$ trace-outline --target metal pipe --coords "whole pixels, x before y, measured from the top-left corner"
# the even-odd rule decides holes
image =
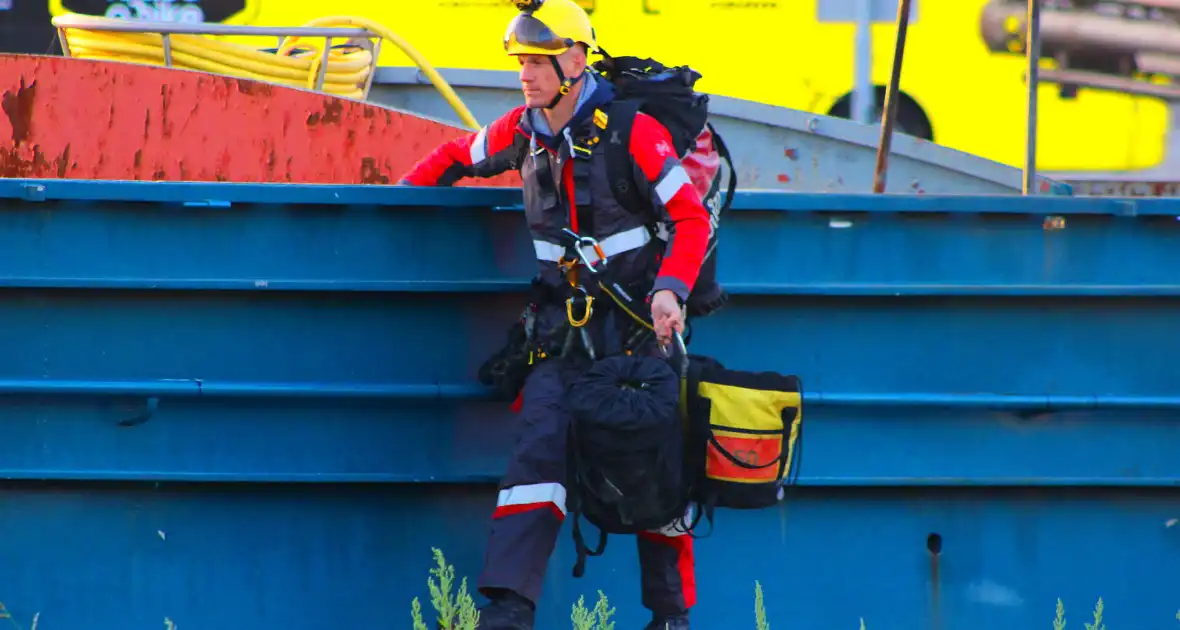
[[[1137,20],[1079,10],[1066,11],[1050,10],[1041,15],[1039,28],[1042,40],[1042,49],[1046,56],[1062,53],[1082,53],[1088,56],[1103,55],[1132,55],[1146,53],[1180,55],[1180,30],[1175,23],[1150,20]],[[980,18],[980,33],[989,51],[1000,53],[1016,53],[1027,48],[1027,36],[1022,40],[1020,33],[1027,32],[1028,8],[1012,2],[993,2],[985,6]]]
[[[132,20],[113,20],[94,16],[72,15],[57,16],[51,20],[52,24],[59,29],[75,28],[94,31],[171,34],[190,34],[228,36],[327,37],[378,37],[379,35],[364,28],[356,27],[268,27],[211,23],[188,23]]]
[[[873,193],[884,193],[886,186],[886,173],[894,122],[896,115],[900,80],[911,5],[911,0],[899,0],[896,21],[896,40],[890,80],[886,94],[878,149],[876,159],[873,188]]]
[[[1042,82],[1071,85],[1126,94],[1155,97],[1172,102],[1180,102],[1180,88],[1174,85],[1158,84],[1135,79],[1118,77],[1094,72],[1048,69],[1040,69],[1038,79]]]
[[[66,33],[64,28],[56,28],[62,51],[63,57],[70,57],[71,53],[67,38]]]
[[[367,100],[370,92],[373,81],[377,73],[379,59],[383,38],[377,37],[371,47],[372,61],[363,89],[361,100]]]
[[[1026,40],[1028,44],[1026,56],[1027,65],[1026,74],[1027,78],[1026,147],[1023,175],[1022,195],[1036,194],[1034,182],[1036,177],[1036,145],[1038,105],[1039,65],[1041,46],[1040,27],[1040,0],[1028,0],[1027,29]]]
[[[332,37],[325,37],[323,48],[321,54],[319,66],[316,74],[315,89],[322,92],[329,60],[329,56],[332,45]]]
[[[857,0],[857,22],[855,38],[854,66],[855,84],[852,102],[852,119],[859,124],[867,125],[871,124],[872,114],[875,103],[875,97],[872,82],[872,48],[873,0]]]
[[[1139,53],[1134,56],[1134,68],[1139,71],[1146,74],[1159,74],[1173,77],[1180,76],[1180,56],[1146,52],[1148,53]],[[1041,53],[1044,54],[1044,48]]]
[[[1115,4],[1131,6],[1143,6],[1143,7],[1160,9],[1176,11],[1180,11],[1180,0],[1112,0]]]
[[[170,34],[166,33],[161,35],[162,39],[163,53],[165,65],[170,68],[173,67],[173,61]]]

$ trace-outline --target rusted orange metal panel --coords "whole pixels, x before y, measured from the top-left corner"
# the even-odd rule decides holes
[[[384,107],[260,82],[169,68],[44,56],[0,55],[0,176],[132,180],[390,184],[439,143],[461,136],[465,130]],[[519,177],[511,172],[490,180],[466,180],[459,185],[519,186]]]

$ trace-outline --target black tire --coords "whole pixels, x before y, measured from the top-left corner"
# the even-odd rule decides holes
[[[934,140],[930,121],[919,105],[910,97],[903,92],[897,107],[897,116],[894,122],[894,131],[930,141]],[[851,119],[851,107],[852,95],[848,94],[837,101],[828,112],[829,116]],[[884,86],[876,86],[877,102],[872,111],[872,124],[879,127],[883,113],[885,90]]]

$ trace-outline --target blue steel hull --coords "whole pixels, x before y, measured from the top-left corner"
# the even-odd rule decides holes
[[[511,190],[0,180],[0,477],[0,601],[22,626],[96,630],[157,629],[167,617],[181,628],[408,628],[410,598],[429,600],[426,583],[433,545],[474,581],[515,418],[504,405],[487,402],[473,375],[518,312],[533,265],[517,192]],[[1180,201],[952,196],[894,196],[740,193],[726,222],[719,274],[736,296],[729,309],[695,324],[693,348],[738,368],[799,373],[807,390],[799,482],[779,508],[755,512],[721,511],[713,534],[698,542],[696,628],[753,628],[753,583],[762,582],[773,627],[890,629],[1050,628],[1057,597],[1078,627],[1101,596],[1109,629],[1176,629],[1180,576],[1180,377],[1173,365],[1180,352]],[[576,597],[604,590],[617,608],[618,630],[642,627],[634,541],[612,536],[606,557],[590,559],[585,579],[572,580],[573,550],[567,525],[551,564],[538,628],[565,628]]]

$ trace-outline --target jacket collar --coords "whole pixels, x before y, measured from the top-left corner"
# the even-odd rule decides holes
[[[574,130],[592,118],[593,112],[611,102],[615,94],[613,85],[608,81],[596,73],[587,70],[573,115],[565,127]],[[529,108],[521,119],[521,129],[527,135],[535,135],[539,143],[553,149],[561,145],[560,130],[553,132],[549,127],[548,122],[540,109]]]

